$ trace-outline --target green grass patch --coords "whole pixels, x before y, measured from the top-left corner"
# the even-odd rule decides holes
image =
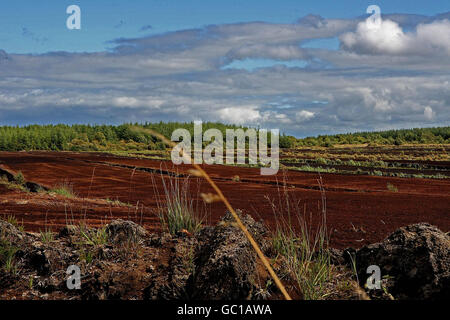
[[[388,182],[387,185],[387,189],[392,192],[398,192],[398,188],[394,185]]]
[[[10,241],[6,240],[7,239],[0,238],[0,268],[1,268],[6,272],[14,274],[18,273],[17,272],[17,267],[15,263],[15,255],[19,249],[12,245]]]
[[[76,198],[77,196],[73,189],[73,185],[70,183],[66,181],[62,182],[63,183],[58,184],[47,192],[52,193],[68,198]]]
[[[190,193],[189,188],[190,183],[189,178],[181,179],[174,177],[165,178],[161,175],[164,192],[161,198],[156,188],[155,189],[158,199],[158,215],[164,229],[166,229],[170,234],[175,234],[183,229],[195,234],[202,226],[206,216],[203,214],[198,202],[194,200]],[[153,177],[152,175],[153,182],[155,182]]]
[[[7,177],[7,176],[4,175],[0,177],[0,184],[5,186],[7,189],[12,190],[16,190],[28,193],[29,191],[29,190],[25,185],[21,184],[19,184],[15,181],[9,181]]]
[[[40,230],[40,236],[41,242],[45,244],[49,244],[53,242],[54,240],[54,233],[49,228],[45,228],[45,230],[43,231]]]
[[[325,207],[326,203],[325,194],[322,188],[322,209],[320,213],[322,216],[321,224],[314,230],[308,221],[299,201],[297,201],[290,196],[286,188],[284,186],[278,205],[271,201],[272,208],[277,222],[277,226],[272,238],[272,243],[275,250],[284,260],[284,267],[289,275],[290,273],[298,285],[306,300],[312,300],[325,299],[329,294],[327,285],[332,275],[332,270],[328,248],[328,238],[326,226],[326,211]],[[318,184],[321,185],[321,179]]]

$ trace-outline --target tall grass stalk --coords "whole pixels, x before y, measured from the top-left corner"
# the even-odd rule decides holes
[[[152,175],[153,184],[155,187],[155,192],[158,197],[158,216],[163,226],[169,233],[174,234],[184,229],[191,233],[195,233],[200,229],[206,218],[205,210],[200,208],[199,204],[190,193],[190,181],[188,177],[182,180],[177,177],[171,177],[165,178],[161,173],[161,179],[164,193],[162,197],[159,194],[156,188],[156,184],[153,176]]]
[[[326,199],[321,178],[318,181],[321,194],[321,210],[319,210],[320,218],[315,229],[312,224],[312,217],[308,220],[306,216],[306,207],[302,207],[300,202],[290,195],[285,181],[282,190],[279,189],[279,200],[277,205],[267,197],[272,206],[273,212],[276,219],[276,228],[273,235],[273,245],[277,253],[283,257],[284,265],[288,272],[293,277],[303,294],[305,299],[310,300],[324,299],[327,295],[326,285],[330,278],[332,270],[328,250],[329,239],[326,226]]]
[[[279,288],[286,300],[292,300],[289,294],[274,271],[268,259],[267,259],[257,243],[246,227],[242,222],[238,215],[220,189],[207,173],[201,166],[195,163],[192,163],[191,155],[187,154],[182,148],[182,155],[185,160],[187,160],[186,163],[191,163],[194,168],[191,172],[196,176],[204,178],[208,183],[212,187],[216,193],[217,197],[221,200],[232,215],[240,229],[241,229],[249,241],[251,245],[273,279],[277,287]],[[168,140],[165,136],[153,130],[149,129],[145,129],[145,131],[151,134],[165,143],[171,147],[175,147],[177,145],[172,141]],[[135,130],[137,128],[132,128]]]

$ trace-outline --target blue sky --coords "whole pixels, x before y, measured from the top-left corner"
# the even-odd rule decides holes
[[[125,121],[155,121],[166,120],[189,121],[199,119],[275,128],[297,136],[354,131],[446,125],[450,124],[450,3],[446,1],[370,1],[342,0],[338,1],[260,0],[221,1],[191,0],[187,1],[149,0],[122,1],[116,0],[44,0],[38,1],[19,0],[2,3],[0,10],[0,124],[19,125],[34,123],[121,123]],[[73,3],[81,7],[81,30],[67,30],[66,25],[66,8]],[[376,30],[367,28],[366,8],[374,3],[381,8],[382,26]]]
[[[325,1],[309,0],[305,1],[293,0],[274,1],[262,0],[237,0],[217,1],[195,0],[135,0],[131,1],[117,0],[40,0],[38,6],[36,0],[16,0],[2,3],[0,13],[0,41],[2,49],[11,53],[42,53],[50,51],[93,52],[108,49],[108,41],[121,37],[138,37],[147,34],[155,34],[184,29],[198,28],[205,25],[257,21],[280,23],[291,23],[308,14],[318,14],[325,18],[351,18],[363,15],[370,4],[377,4],[382,9],[382,13],[411,13],[427,15],[433,15],[449,10],[449,4],[446,0],[416,1],[399,0],[377,1],[361,1],[353,0]],[[67,15],[64,10],[71,4],[78,4],[82,11],[82,31],[69,31],[65,26]],[[35,37],[23,35],[24,27]],[[144,32],[139,30],[145,26],[153,27]]]

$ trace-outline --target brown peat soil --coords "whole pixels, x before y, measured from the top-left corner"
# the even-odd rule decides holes
[[[446,232],[450,230],[450,181],[446,179],[423,179],[334,174],[291,171],[281,171],[275,176],[260,176],[260,169],[234,166],[204,165],[205,169],[219,186],[234,208],[250,214],[257,220],[262,219],[269,227],[274,228],[277,222],[269,198],[276,204],[283,200],[283,183],[292,199],[297,200],[302,213],[316,225],[321,218],[322,198],[318,180],[321,176],[326,199],[326,220],[332,246],[337,248],[358,247],[381,240],[399,227],[418,222],[429,222]],[[61,184],[71,185],[77,197],[69,198],[51,193],[22,192],[0,184],[0,215],[13,216],[29,231],[38,231],[48,227],[54,231],[70,223],[83,221],[92,226],[99,226],[119,218],[133,220],[153,232],[161,228],[157,213],[158,196],[163,197],[162,179],[186,179],[190,166],[185,165],[175,166],[169,161],[152,160],[93,153],[44,152],[0,152],[0,168],[13,174],[21,171],[26,180],[50,189]],[[206,204],[208,223],[214,223],[226,212],[223,203]],[[212,192],[205,182],[191,176],[190,181],[191,194],[198,199],[200,192]]]

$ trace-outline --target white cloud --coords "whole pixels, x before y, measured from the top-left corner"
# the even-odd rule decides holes
[[[299,46],[289,45],[270,46],[261,44],[257,44],[255,45],[249,45],[240,47],[236,49],[231,50],[227,55],[228,58],[232,60],[236,59],[241,60],[247,58],[263,58],[281,60],[289,60],[304,59],[309,57],[305,53]]]
[[[372,26],[366,21],[360,22],[357,27],[356,32],[351,32],[343,34],[340,39],[345,49],[365,53],[380,53],[397,54],[405,50],[408,41],[402,30],[397,23],[389,20],[383,20],[379,27]]]
[[[412,41],[411,45],[414,45],[414,42],[416,42],[416,45],[422,46],[429,50],[430,53],[437,50],[442,50],[446,52],[450,57],[450,20],[444,19],[446,20],[440,20],[427,24],[421,24],[417,26],[416,37],[416,41],[413,41]]]
[[[300,122],[301,122],[312,119],[315,115],[315,114],[316,113],[305,110],[302,110],[296,113],[296,120]]]
[[[432,108],[428,106],[426,107],[425,107],[424,111],[424,115],[425,119],[430,120],[432,120],[433,119],[435,114],[434,113]]]
[[[369,20],[358,23],[356,32],[347,32],[340,36],[341,45],[343,49],[354,52],[368,54],[386,54],[397,55],[416,54],[420,55],[427,54],[441,54],[450,55],[450,20],[438,20],[430,23],[417,25],[416,30],[412,32],[405,33],[401,28],[398,23],[390,20],[381,20],[380,26],[374,26]]]
[[[260,120],[261,116],[260,112],[257,110],[256,106],[241,106],[237,107],[227,107],[222,109],[218,111],[219,116],[221,120],[229,123],[242,124],[253,124]]]
[[[138,106],[139,103],[137,99],[133,97],[118,97],[113,99],[114,105],[118,106],[122,106],[129,107]]]

